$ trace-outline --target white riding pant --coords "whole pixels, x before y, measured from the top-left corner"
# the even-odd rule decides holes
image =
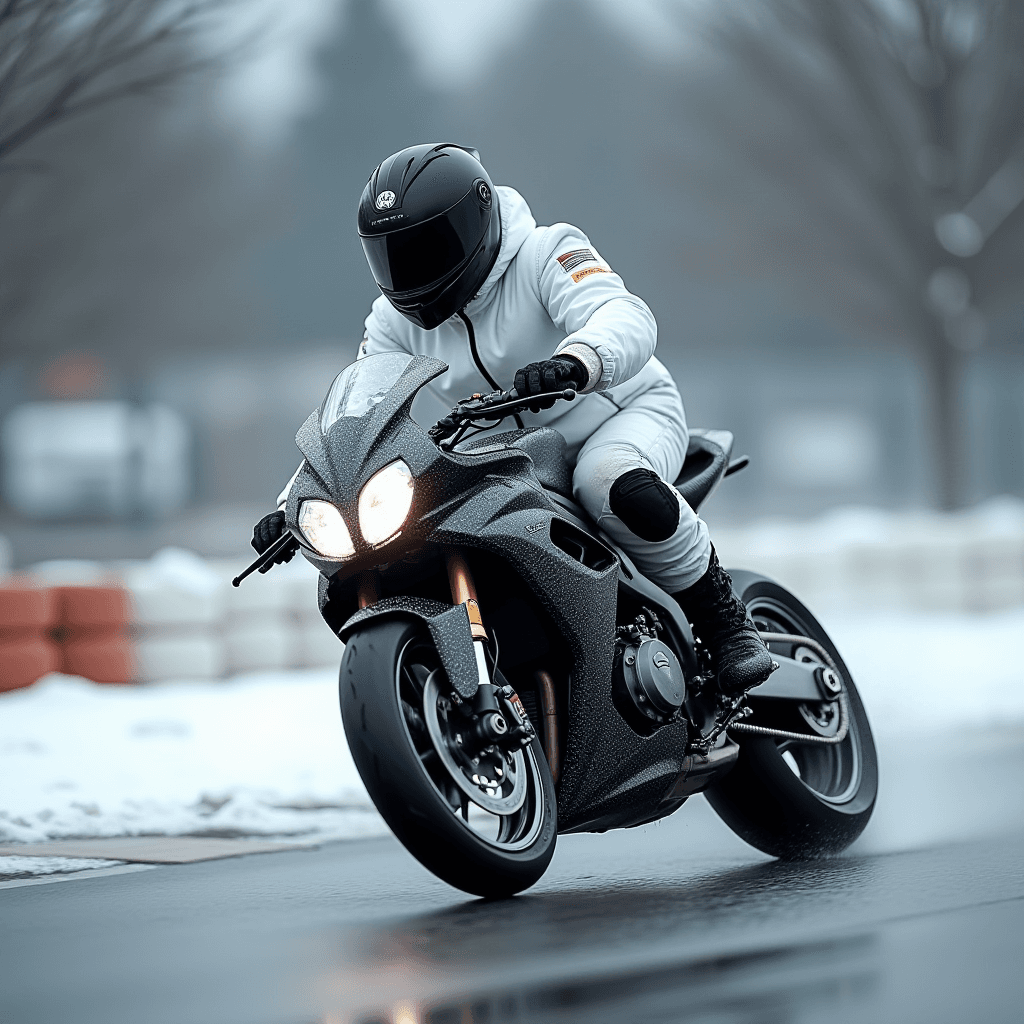
[[[696,582],[707,570],[710,558],[711,543],[707,527],[676,490],[680,508],[679,525],[671,537],[652,543],[637,536],[610,510],[609,497],[613,483],[622,475],[637,468],[651,469],[670,486],[680,473],[688,446],[688,432],[681,398],[675,385],[667,383],[644,392],[602,424],[581,446],[573,476],[573,490],[576,499],[612,540],[623,548],[646,577],[670,593],[678,592]]]

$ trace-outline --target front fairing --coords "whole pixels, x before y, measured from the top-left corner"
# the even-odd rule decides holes
[[[385,377],[386,387],[375,393],[373,387],[363,387],[359,403],[332,400],[338,389],[336,381],[322,406],[309,417],[296,434],[296,443],[305,459],[289,491],[285,508],[287,525],[300,541],[302,554],[327,577],[342,580],[363,571],[398,560],[428,540],[440,522],[457,510],[500,467],[513,476],[532,478],[530,458],[518,449],[504,449],[490,454],[469,456],[440,452],[425,430],[411,418],[410,408],[420,388],[448,369],[444,362],[425,356],[414,356],[393,381]],[[362,488],[377,472],[399,459],[407,463],[414,480],[413,504],[399,534],[376,546],[365,543],[360,530],[358,500]],[[303,535],[298,523],[301,503],[313,499],[330,502],[342,513],[356,553],[345,559],[327,558],[317,552]],[[366,375],[373,371],[377,356],[371,356],[348,368]],[[540,503],[549,504],[534,480],[530,489]]]

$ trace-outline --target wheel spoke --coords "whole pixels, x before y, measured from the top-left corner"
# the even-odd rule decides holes
[[[402,665],[402,678],[405,686],[414,700],[409,702],[416,704],[422,695],[423,689],[423,683],[418,677],[414,669],[422,667],[417,665],[408,666]]]

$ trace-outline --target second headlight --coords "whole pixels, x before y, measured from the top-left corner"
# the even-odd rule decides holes
[[[405,461],[397,460],[382,468],[364,486],[358,498],[358,511],[360,531],[366,543],[374,546],[379,545],[393,536],[400,530],[408,515],[411,507],[414,489],[414,480],[411,472]]]

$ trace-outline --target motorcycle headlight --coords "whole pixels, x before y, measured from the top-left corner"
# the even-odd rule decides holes
[[[320,500],[308,500],[302,502],[299,510],[298,525],[303,535],[317,552],[327,558],[344,559],[355,554],[354,545],[342,515],[336,507],[328,502]]]
[[[414,480],[410,470],[404,461],[398,460],[381,469],[364,486],[358,498],[358,511],[360,531],[366,543],[375,546],[394,536],[401,528],[410,510],[414,491]]]

